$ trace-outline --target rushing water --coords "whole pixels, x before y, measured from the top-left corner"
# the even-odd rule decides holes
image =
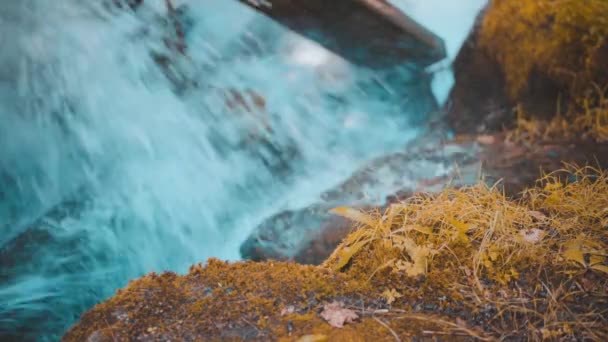
[[[238,247],[257,223],[275,212],[314,200],[322,192],[345,179],[354,170],[373,157],[399,149],[416,135],[425,113],[435,105],[421,79],[399,69],[378,73],[354,66],[289,32],[234,1],[180,1],[188,4],[169,16],[163,0],[148,0],[136,11],[114,7],[112,0],[7,0],[0,4],[0,230],[0,338],[22,340],[56,340],[81,313],[126,284],[128,280],[151,271],[185,271],[189,265],[213,257],[238,260]],[[182,54],[171,42],[177,41],[174,24],[178,19],[186,35],[187,51]]]

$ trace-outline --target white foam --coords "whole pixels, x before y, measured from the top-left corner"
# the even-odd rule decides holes
[[[325,190],[339,183],[368,159],[399,148],[418,133],[394,118],[407,115],[387,104],[353,92],[355,77],[368,77],[335,56],[307,46],[286,56],[281,49],[259,57],[235,56],[226,52],[238,36],[245,33],[250,19],[263,20],[273,31],[284,32],[274,24],[235,2],[192,2],[189,13],[196,24],[188,37],[189,58],[170,54],[180,84],[171,83],[151,57],[151,52],[167,54],[163,41],[168,29],[157,21],[165,12],[160,1],[148,2],[138,14],[104,8],[100,2],[25,0],[16,5],[12,2],[0,2],[0,13],[10,4],[16,22],[0,21],[0,32],[11,32],[10,50],[0,51],[1,73],[21,80],[19,90],[0,98],[0,172],[6,172],[15,180],[7,202],[0,203],[0,215],[7,215],[0,245],[32,226],[47,211],[75,195],[78,208],[68,217],[35,224],[50,236],[49,240],[33,241],[37,252],[11,267],[11,278],[0,285],[0,317],[1,331],[46,317],[50,324],[32,328],[34,334],[60,333],[57,328],[71,323],[82,311],[126,284],[128,280],[153,271],[186,271],[191,264],[215,257],[232,260],[239,259],[238,246],[259,222],[278,211],[314,201]],[[244,129],[260,127],[263,120],[271,122],[275,134],[261,133],[258,139],[270,134],[272,143],[281,150],[298,149],[298,155],[291,163],[292,170],[270,171],[260,159],[272,153],[265,144],[236,146],[246,142]],[[241,107],[228,110],[221,92],[235,88],[245,95],[251,89],[265,97],[266,113],[249,113]],[[329,93],[344,98],[338,105],[326,97]],[[6,81],[0,89],[14,89],[15,79]],[[190,87],[188,81],[197,81],[201,87]],[[181,94],[173,89],[183,86]]]

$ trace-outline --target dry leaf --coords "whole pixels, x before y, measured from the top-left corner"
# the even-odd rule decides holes
[[[420,262],[414,263],[402,260],[398,260],[395,266],[397,271],[403,271],[410,277],[416,277],[420,275],[422,275],[426,273],[426,262]]]
[[[377,222],[369,215],[352,208],[344,207],[338,207],[330,210],[330,214],[331,213],[344,217],[353,221],[367,225],[371,227]]]
[[[563,254],[564,257],[568,260],[573,261],[579,263],[586,268],[586,264],[584,259],[584,255],[582,251],[582,246],[577,242],[570,242],[565,245],[565,250]]]
[[[523,229],[519,232],[522,239],[523,241],[529,243],[536,243],[542,240],[545,235],[545,232],[539,229]]]
[[[608,266],[605,265],[606,257],[598,255],[592,255],[590,258],[590,268],[599,271],[603,272],[608,274]]]
[[[582,265],[582,266],[586,266],[584,259],[584,256],[581,250],[573,249],[569,249],[565,251],[564,251],[563,255],[567,260],[574,261]]]
[[[339,251],[338,256],[338,263],[334,269],[338,271],[345,267],[356,253],[364,246],[370,242],[366,240],[364,241],[360,241],[356,243],[351,246],[344,247]]]
[[[342,328],[345,323],[352,323],[360,317],[353,311],[349,309],[343,308],[341,304],[337,302],[333,302],[333,303],[325,305],[323,310],[320,316],[325,320],[332,326],[338,328]]]
[[[391,304],[397,299],[401,297],[402,297],[402,295],[394,289],[391,289],[390,292],[387,288],[382,294],[382,295],[386,300],[389,305]]]
[[[306,335],[298,339],[296,342],[324,342],[328,340],[328,337],[325,335],[319,334],[315,334],[317,335]]]
[[[600,265],[599,264],[591,266],[591,269],[603,272],[607,274],[608,274],[608,266],[604,265]]]
[[[606,252],[601,249],[601,244],[588,240],[583,242],[579,241],[575,241],[564,244],[565,250],[563,255],[567,260],[574,261],[580,264],[584,267],[593,269],[601,272],[608,273],[608,267],[604,264],[606,260]],[[589,264],[586,263],[584,256],[586,254],[590,254],[589,259]]]
[[[547,219],[547,216],[543,213],[539,211],[529,211],[528,214],[538,221],[543,221]]]
[[[458,240],[466,243],[471,241],[470,240],[467,234],[467,233],[470,229],[470,225],[452,218],[448,218],[447,220],[453,227],[457,229],[456,238],[456,240]]]
[[[398,260],[395,264],[395,269],[398,271],[404,271],[408,276],[413,277],[425,274],[427,265],[428,259],[432,252],[431,248],[416,245],[413,239],[398,235],[393,236],[393,238],[397,247],[408,254],[412,262],[410,262],[403,260]]]
[[[412,259],[413,263],[411,267],[407,270],[406,269],[406,274],[411,277],[415,277],[426,273],[427,263],[428,257],[431,253],[431,249],[425,247],[417,246],[413,249],[408,251],[408,253]]]
[[[499,249],[498,247],[494,246],[490,246],[487,253],[488,253],[489,260],[493,262],[497,261],[499,256],[500,256]]]
[[[413,239],[400,235],[393,235],[392,238],[395,244],[400,250],[404,250],[407,251],[412,249],[416,247],[416,245]]]

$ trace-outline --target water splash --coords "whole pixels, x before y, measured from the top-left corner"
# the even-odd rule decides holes
[[[400,69],[377,74],[353,65],[288,32],[235,2],[193,2],[170,14],[162,1],[148,1],[135,11],[115,6],[116,1],[24,0],[0,3],[0,28],[4,48],[0,55],[0,228],[0,337],[22,339],[55,340],[85,309],[109,296],[130,279],[152,271],[185,271],[189,265],[213,256],[231,260],[238,259],[238,246],[257,223],[275,212],[309,203],[371,158],[398,149],[418,133],[414,127],[435,104],[424,81],[427,76]],[[182,54],[176,46],[175,19],[183,26],[187,51]]]

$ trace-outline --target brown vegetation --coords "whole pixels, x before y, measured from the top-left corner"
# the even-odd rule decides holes
[[[436,195],[417,195],[403,202],[395,203],[383,212],[362,212],[340,207],[334,211],[357,222],[357,227],[322,266],[304,266],[292,263],[227,263],[211,259],[206,266],[194,266],[185,277],[172,274],[150,275],[135,281],[110,300],[95,307],[64,337],[64,341],[163,340],[306,340],[356,341],[438,336],[456,340],[471,336],[483,340],[560,338],[606,340],[608,335],[608,173],[591,168],[569,169],[542,177],[537,187],[526,191],[519,201],[510,200],[497,188],[483,184],[463,189],[448,189]],[[348,310],[350,321],[356,315],[359,319],[339,329],[329,324],[325,313],[332,303]]]
[[[601,0],[492,0],[483,13],[474,31],[455,62],[456,86],[452,93],[448,117],[456,131],[469,133],[481,130],[500,130],[505,127],[513,128],[517,120],[520,128],[533,122],[536,137],[551,135],[558,129],[560,133],[559,139],[572,138],[585,138],[603,141],[607,140],[608,114],[606,108],[606,88],[608,84],[608,2]]]

